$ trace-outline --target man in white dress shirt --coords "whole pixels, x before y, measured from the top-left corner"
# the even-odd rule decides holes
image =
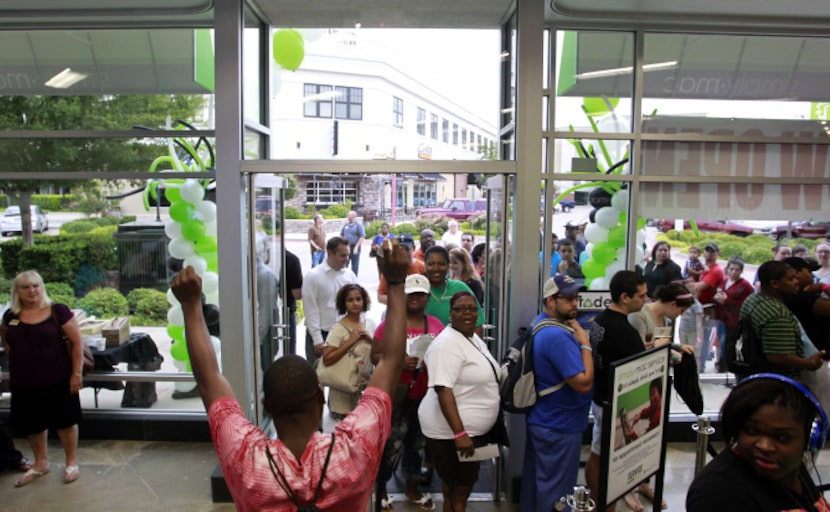
[[[337,319],[337,309],[335,305],[335,300],[337,292],[343,285],[357,282],[357,277],[347,266],[350,251],[348,241],[341,237],[333,237],[326,242],[326,258],[324,262],[310,270],[303,281],[302,292],[306,329],[306,356],[308,361],[313,364],[320,357],[328,332]]]

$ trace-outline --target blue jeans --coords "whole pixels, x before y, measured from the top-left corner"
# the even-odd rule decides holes
[[[707,361],[712,348],[711,335],[712,330],[716,329],[717,335],[719,342],[719,349],[715,361],[719,361],[724,345],[726,334],[726,329],[725,325],[722,321],[714,319],[708,319],[703,322],[703,332],[699,362],[699,373],[704,373]]]
[[[311,267],[313,268],[322,263],[325,257],[325,251],[316,251],[312,253],[312,262]]]
[[[361,252],[361,247],[354,245],[349,245],[349,260],[351,268],[356,277],[359,273],[360,258]],[[355,255],[354,250],[357,246],[357,252]]]

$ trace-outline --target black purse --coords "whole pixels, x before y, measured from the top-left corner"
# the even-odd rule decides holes
[[[499,411],[495,422],[489,431],[482,437],[486,444],[497,444],[501,446],[509,447],[510,445],[508,430],[507,430],[504,417],[504,410],[499,399]],[[498,386],[500,382],[497,371],[490,360],[486,358],[494,374],[497,386]]]

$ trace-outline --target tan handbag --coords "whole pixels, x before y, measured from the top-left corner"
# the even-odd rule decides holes
[[[321,356],[316,362],[316,371],[320,384],[345,393],[354,394],[359,390],[360,378],[357,361],[350,350],[332,365],[325,365]]]

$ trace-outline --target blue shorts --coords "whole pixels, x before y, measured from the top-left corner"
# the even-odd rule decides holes
[[[598,455],[601,454],[601,442],[603,408],[592,401],[591,404],[591,410],[594,417],[594,421],[592,435],[591,452]]]

